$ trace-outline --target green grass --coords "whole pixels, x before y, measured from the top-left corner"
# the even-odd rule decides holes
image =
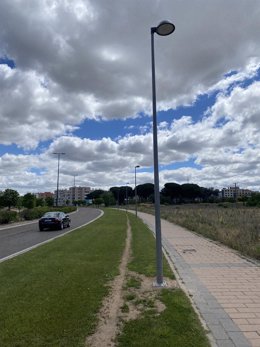
[[[156,292],[155,297],[165,304],[166,309],[159,314],[155,308],[155,301],[153,296],[139,300],[136,300],[136,304],[142,304],[145,309],[139,318],[126,322],[121,333],[118,337],[118,347],[149,347],[153,346],[162,347],[209,347],[210,345],[205,332],[187,297],[181,289],[161,289]],[[137,272],[146,276],[151,276],[151,288],[153,279],[155,276],[155,243],[154,238],[148,228],[139,219],[130,214],[129,215],[133,235],[132,244],[132,259],[128,267],[132,271]],[[168,263],[164,260],[164,276],[170,278],[174,277]],[[135,299],[131,296],[131,301]]]
[[[99,309],[103,298],[108,292],[106,285],[118,272],[118,267],[125,243],[126,231],[126,214],[111,210],[107,210],[105,216],[90,225],[23,255],[0,264],[0,346],[7,347],[39,347],[84,346],[85,337],[91,333],[95,326],[95,315]]]
[[[209,347],[210,345],[187,298],[181,290],[175,290],[173,293],[171,290],[163,289],[161,293],[160,298],[167,308],[159,315],[156,314],[154,310],[146,310],[142,317],[136,320],[129,321],[125,326],[122,334],[118,337],[119,347],[152,347],[150,346],[164,347],[168,346],[175,347]]]
[[[260,259],[260,208],[250,208],[239,205],[238,206],[232,205],[228,209],[215,204],[185,204],[177,206],[161,206],[161,218],[182,226],[197,233],[201,234],[206,237],[220,242],[238,251],[242,254],[256,259]],[[154,205],[143,205],[138,207],[140,211],[154,214]]]
[[[94,332],[97,323],[96,318],[102,303],[103,298],[109,293],[108,284],[118,273],[118,268],[125,245],[126,231],[127,225],[125,212],[114,210],[106,209],[103,217],[91,224],[30,252],[0,264],[0,347],[77,347],[84,346],[86,337]],[[145,308],[142,315],[137,319],[125,323],[118,340],[118,347],[147,346],[209,347],[208,343],[203,330],[187,298],[181,290],[173,290],[167,289],[159,290],[156,295],[166,305],[166,309],[159,315],[156,310],[154,297],[139,298],[133,291],[140,287],[140,279],[132,278],[130,274],[126,281],[124,298],[125,302],[120,309],[127,314],[131,305],[142,304]],[[131,224],[133,236],[132,243],[132,256],[129,265],[129,270],[151,277],[151,287],[155,274],[155,241],[153,235],[143,223],[132,215],[128,213]],[[174,278],[168,263],[164,260],[164,276]]]
[[[141,281],[137,279],[130,276],[129,277],[127,280],[125,287],[128,288],[135,288],[139,289],[141,286]]]
[[[134,271],[138,273],[143,274],[149,277],[155,277],[156,273],[156,256],[155,258],[156,250],[156,244],[155,239],[152,233],[149,229],[140,219],[129,213],[129,217],[131,225],[132,231],[132,248],[133,256],[128,266],[129,270]],[[165,276],[173,279],[174,277],[173,273],[168,264],[165,258],[163,258],[163,271]]]

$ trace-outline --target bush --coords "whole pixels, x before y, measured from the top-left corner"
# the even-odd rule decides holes
[[[0,224],[9,224],[7,223],[18,221],[18,213],[15,211],[0,211]]]
[[[31,220],[40,218],[44,213],[48,211],[48,208],[44,207],[36,207],[38,208],[28,209],[24,209],[21,213],[21,218],[25,220]]]
[[[57,210],[65,212],[63,213],[68,213],[76,210],[76,208],[71,206],[61,207],[55,207],[51,208],[47,206],[43,207],[38,207],[31,209],[24,209],[21,213],[21,218],[25,220],[29,220],[38,219],[43,216],[43,214],[49,211],[57,211]]]

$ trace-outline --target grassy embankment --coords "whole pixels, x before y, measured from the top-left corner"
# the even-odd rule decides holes
[[[157,291],[155,297],[144,298],[142,304],[145,308],[139,318],[130,321],[125,324],[122,332],[118,339],[119,342],[118,347],[149,347],[153,346],[162,347],[168,346],[175,347],[192,347],[196,346],[205,347],[209,347],[210,345],[203,329],[189,301],[181,289],[170,289],[164,288]],[[155,241],[153,236],[146,225],[133,215],[129,214],[132,230],[133,239],[132,242],[132,258],[128,266],[128,269],[151,278],[151,286],[154,274],[156,261],[155,256]],[[140,298],[127,294],[125,297],[125,305],[131,304],[140,305]],[[172,271],[164,258],[164,277],[174,278]],[[165,306],[165,310],[158,314],[155,308],[155,299],[160,300]],[[130,276],[126,285],[129,290],[133,287],[138,287],[141,285]]]
[[[84,346],[85,338],[94,331],[96,323],[95,316],[98,312],[103,298],[109,291],[107,285],[112,278],[118,274],[118,267],[125,244],[126,230],[126,214],[120,211],[112,210],[106,210],[104,216],[92,224],[25,254],[0,264],[0,346],[39,347],[65,347]],[[195,346],[209,346],[203,331],[187,299],[181,290],[163,290],[157,293],[166,306],[165,310],[159,315],[150,310],[144,312],[138,319],[125,324],[122,334],[119,338],[119,346],[180,346],[184,347]],[[154,240],[151,234],[143,224],[133,216],[130,216],[133,232],[133,256],[129,266],[131,270],[150,276],[154,275]],[[165,262],[165,274],[171,276],[171,271]],[[133,285],[133,281],[127,281],[127,287]],[[125,305],[127,308],[127,297]]]
[[[253,258],[260,259],[260,208],[249,208],[241,206],[237,207],[236,206],[225,208],[212,204],[195,204],[193,205],[167,206],[161,206],[161,218],[162,218],[182,226],[190,230],[201,234],[213,240],[219,241],[228,246],[244,254]],[[143,205],[137,208],[141,211],[154,214],[154,209],[153,205]]]

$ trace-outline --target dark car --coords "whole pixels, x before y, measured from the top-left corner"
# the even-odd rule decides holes
[[[39,223],[39,230],[42,231],[46,228],[51,229],[57,229],[61,230],[67,227],[70,227],[71,220],[70,219],[69,215],[68,215],[63,212],[58,211],[54,211],[52,212],[48,212],[43,215],[44,216],[40,218]]]

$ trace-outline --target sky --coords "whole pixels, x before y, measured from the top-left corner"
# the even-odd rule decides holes
[[[60,159],[59,187],[65,189],[74,185],[105,189],[128,184],[134,187],[136,165],[141,166],[137,170],[137,184],[153,182],[152,92],[151,80],[151,40],[150,27],[156,27],[163,19],[173,22],[176,28],[173,34],[165,37],[154,34],[155,56],[160,184],[161,188],[168,182],[197,184],[201,186],[221,189],[235,184],[241,188],[260,191],[260,4],[259,0],[130,0],[0,0],[0,190],[15,189],[21,194],[56,190],[57,178],[58,156],[52,153],[64,152]]]

